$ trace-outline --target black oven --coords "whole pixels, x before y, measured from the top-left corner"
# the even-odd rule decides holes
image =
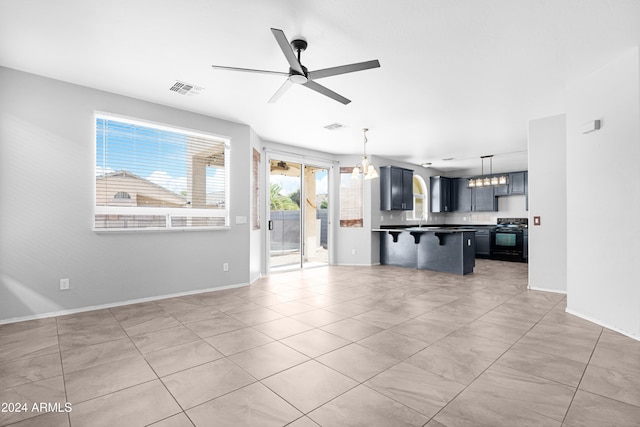
[[[509,218],[499,218],[497,227],[490,232],[490,256],[492,259],[521,262],[524,261],[524,230],[527,226],[527,219]]]

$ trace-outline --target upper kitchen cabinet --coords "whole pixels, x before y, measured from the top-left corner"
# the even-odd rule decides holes
[[[526,194],[526,185],[525,185],[527,178],[527,172],[517,172],[509,174],[509,195],[522,195]]]
[[[515,172],[509,173],[509,180],[508,185],[500,186],[495,187],[495,196],[521,195],[525,195],[527,192],[527,171],[522,171],[520,172]]]
[[[430,211],[435,213],[442,212],[449,212],[453,211],[452,204],[452,189],[454,179],[440,176],[432,176],[430,179],[430,190],[431,196]]]
[[[452,184],[452,198],[453,212],[468,212],[472,210],[472,189],[468,187],[468,179],[464,178],[454,178]]]
[[[394,166],[384,166],[380,168],[380,188],[381,210],[413,210],[413,170],[403,168]]]
[[[498,211],[498,206],[497,199],[494,193],[494,187],[477,187],[472,189],[472,211]]]
[[[498,207],[495,190],[499,187],[482,187],[468,188],[468,178],[456,178],[451,180],[451,196],[453,212],[490,211],[497,211]]]
[[[509,185],[499,185],[494,188],[494,195],[497,196],[507,196],[510,194],[509,191]]]

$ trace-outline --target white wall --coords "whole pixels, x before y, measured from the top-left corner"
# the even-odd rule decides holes
[[[529,123],[528,142],[529,166],[528,174],[530,215],[529,222],[529,289],[566,293],[567,289],[567,226],[566,131],[566,119],[565,114],[533,120]],[[533,216],[541,216],[541,226],[533,226]]]
[[[640,287],[638,279],[638,266],[640,262],[640,174],[640,55],[637,47],[616,60],[568,87],[567,132],[567,262],[568,293],[567,311],[640,339]],[[580,129],[585,122],[602,119],[602,129],[584,135]]]
[[[250,131],[248,126],[238,124],[0,67],[0,239],[0,322],[12,319],[33,317],[61,311],[183,292],[248,283],[250,270],[248,253],[250,238],[250,224],[234,225],[235,216],[250,216]],[[231,229],[222,231],[96,233],[92,231],[95,183],[94,178],[95,155],[94,109],[231,137]],[[59,291],[60,278],[70,278],[71,290]],[[222,262],[230,263],[230,272],[222,272]]]

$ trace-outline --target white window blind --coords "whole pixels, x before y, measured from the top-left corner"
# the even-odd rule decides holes
[[[111,231],[145,229],[186,229],[223,227],[229,225],[228,186],[228,161],[229,153],[228,140],[208,135],[120,118],[96,115],[96,165],[95,194],[96,201],[94,224],[95,230]]]

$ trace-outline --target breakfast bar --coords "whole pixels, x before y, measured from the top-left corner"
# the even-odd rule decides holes
[[[475,265],[475,230],[470,228],[446,227],[408,227],[406,228],[381,228],[371,230],[380,234],[380,264],[436,271],[464,275],[472,273]]]

